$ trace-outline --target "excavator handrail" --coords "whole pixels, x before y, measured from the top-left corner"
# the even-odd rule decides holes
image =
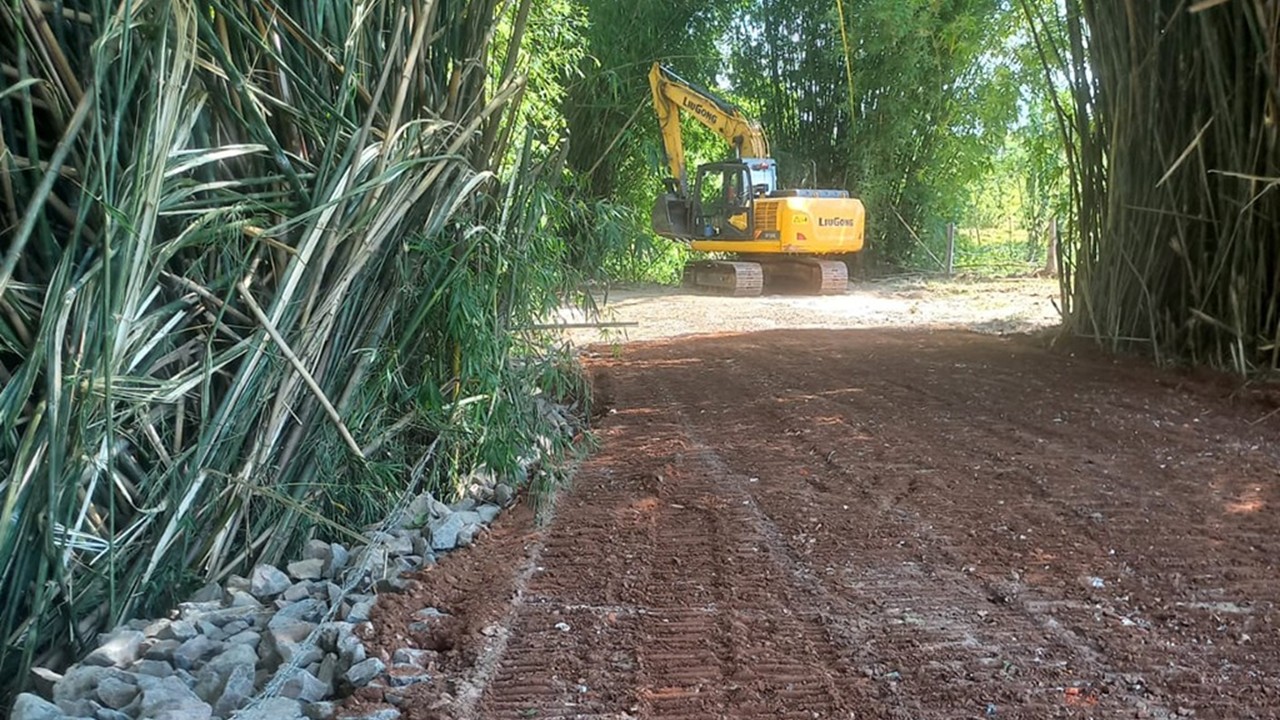
[[[663,148],[672,176],[678,183],[682,195],[688,195],[689,185],[680,122],[681,110],[687,112],[733,147],[738,157],[768,158],[769,146],[763,129],[758,122],[746,116],[740,109],[709,91],[685,80],[669,68],[655,61],[650,73],[650,84],[663,138]]]

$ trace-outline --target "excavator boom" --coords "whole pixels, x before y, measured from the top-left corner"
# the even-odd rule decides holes
[[[680,124],[681,111],[686,112],[734,147],[738,157],[769,158],[769,146],[763,130],[758,122],[745,116],[738,108],[709,92],[682,79],[669,68],[655,62],[650,73],[650,84],[662,134],[665,154],[672,176],[679,182],[682,195],[689,193],[688,176]]]

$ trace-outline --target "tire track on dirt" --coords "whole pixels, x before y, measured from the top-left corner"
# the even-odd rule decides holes
[[[1086,413],[1050,402],[1015,414],[987,414],[991,400],[1017,391],[1012,377],[992,374],[983,384],[959,377],[957,398],[947,404],[977,406],[982,411],[964,424],[933,407],[914,405],[913,410],[953,433],[930,461],[937,466],[966,467],[975,461],[1022,465],[1002,471],[978,493],[935,487],[926,504],[897,496],[894,504],[913,508],[922,525],[965,540],[986,536],[1020,570],[1011,578],[976,570],[973,577],[1077,652],[1078,657],[1102,669],[1100,686],[1141,699],[1147,712],[1198,711],[1225,718],[1240,717],[1247,707],[1272,705],[1280,680],[1254,668],[1280,662],[1275,646],[1239,648],[1272,626],[1276,608],[1266,590],[1274,581],[1274,566],[1258,563],[1278,551],[1275,533],[1256,530],[1248,526],[1274,527],[1274,520],[1262,515],[1223,520],[1211,508],[1224,502],[1207,491],[1202,473],[1223,471],[1223,453],[1234,454],[1233,466],[1248,471],[1252,465],[1275,477],[1279,462],[1246,441],[1219,447],[1221,437],[1247,438],[1257,433],[1233,416],[1223,416],[1205,396],[1173,393],[1147,373],[1137,377],[1143,387],[1123,396],[1091,379],[1079,383],[1095,396],[1115,398],[1118,408],[1102,403]],[[803,369],[815,388],[837,386],[844,380],[820,366]],[[818,399],[821,404],[836,405],[846,417],[867,412],[866,405]],[[891,418],[903,410],[890,402],[872,411]],[[1205,516],[1205,521],[1190,526],[1168,518]],[[1081,364],[1079,373],[1110,367],[1109,363]],[[1152,458],[1150,449],[1164,446],[1179,448]],[[995,535],[982,529],[1000,522],[1008,523]],[[1047,449],[1036,452],[1046,436],[1057,438]],[[1023,444],[1023,453],[1009,453],[1010,441]],[[938,511],[939,492],[948,501],[945,514]],[[1021,528],[1035,528],[1037,538],[1018,533]],[[1030,424],[1011,434],[1016,419]],[[1170,662],[1170,648],[1180,648],[1177,661]],[[1055,566],[1036,567],[1037,555]],[[988,390],[1003,379],[1004,392]],[[952,558],[964,563],[972,550]],[[1117,446],[1116,437],[1133,439]],[[1254,552],[1227,551],[1243,546]],[[992,497],[1001,498],[995,514]]]
[[[474,718],[833,718],[937,720],[956,718],[1271,718],[1280,707],[1280,618],[1275,607],[1280,458],[1224,402],[1167,389],[1178,383],[1129,369],[1109,376],[1113,362],[1066,358],[1021,344],[963,333],[787,332],[638,346],[590,362],[611,413],[600,426],[601,448],[558,499],[556,522],[539,534],[540,554],[504,623],[508,643],[481,690]]]
[[[863,671],[891,679],[911,674],[918,681],[897,702],[906,717],[952,717],[956,708],[968,705],[977,713],[1013,706],[1040,718],[1078,700],[1102,710],[1140,712],[1150,717],[1170,717],[1169,710],[1145,695],[1131,693],[1095,649],[1069,630],[1006,595],[1009,584],[994,584],[959,569],[964,565],[949,540],[935,532],[918,514],[904,510],[884,495],[874,498],[872,517],[841,525],[888,526],[928,548],[924,557],[913,557],[901,548],[873,549],[831,541],[841,533],[826,532],[826,552],[810,553],[808,542],[790,543],[764,507],[779,514],[783,522],[802,494],[824,493],[821,483],[809,483],[779,494],[780,503],[759,495],[771,483],[743,483],[741,492],[759,511],[756,523],[773,536],[775,547],[791,555],[791,566],[799,584],[808,587],[816,602],[841,607],[843,617],[859,617],[861,626],[846,640],[850,646],[868,645],[884,654]],[[793,435],[783,438],[794,445],[789,453],[773,448],[774,461],[762,468],[759,452],[750,471],[765,477],[794,477],[812,464],[812,477],[824,472],[848,474],[846,469],[803,451],[804,441]],[[834,587],[806,563],[829,560],[828,573],[845,555],[859,557],[872,553],[877,560],[857,566],[851,581]],[[721,380],[737,385],[743,377],[767,386],[781,387],[784,379],[768,367],[746,368]],[[761,437],[777,422],[798,420],[769,408],[770,421],[755,429],[739,428],[735,436]],[[731,466],[690,427],[689,432],[726,477],[734,475]],[[750,455],[747,447],[718,438],[717,443],[731,459]],[[702,412],[684,417],[691,426],[704,416]],[[918,662],[919,672],[892,669],[909,667]],[[840,523],[828,510],[822,520]],[[1096,688],[1107,694],[1097,699],[1089,694]],[[1028,638],[1032,638],[1035,652],[1027,652]],[[805,513],[813,512],[813,502],[804,504]],[[875,608],[880,612],[869,617],[865,608]],[[1085,695],[1073,695],[1084,684]],[[820,405],[832,403],[818,396]]]
[[[579,718],[583,720],[607,720],[626,717],[633,702],[610,692],[615,687],[627,688],[634,685],[636,660],[630,637],[638,622],[636,615],[599,612],[596,605],[581,603],[582,597],[558,600],[559,589],[607,593],[608,576],[595,572],[609,565],[580,560],[572,548],[595,539],[572,522],[563,521],[565,512],[578,516],[587,504],[605,507],[628,496],[624,486],[613,492],[602,492],[597,489],[574,486],[561,490],[555,521],[544,526],[540,552],[532,556],[523,593],[519,593],[499,632],[507,640],[487,677],[477,684],[478,691],[470,717],[500,720],[536,718]],[[612,481],[612,472],[605,468],[597,479]],[[590,646],[580,641],[585,635],[598,641]]]
[[[877,698],[858,708],[865,716],[903,718],[951,718],[963,706],[978,715],[1011,702],[1031,713],[1024,717],[1043,717],[1057,708],[1055,690],[1046,688],[1036,693],[1031,685],[1011,677],[993,677],[984,681],[975,676],[1002,667],[1010,655],[1006,645],[1019,629],[1027,634],[1033,629],[1026,626],[997,635],[968,623],[967,617],[999,614],[988,610],[989,598],[977,592],[956,592],[972,581],[964,578],[942,577],[936,568],[925,568],[901,558],[886,558],[881,555],[864,565],[865,574],[851,586],[836,589],[814,563],[814,558],[794,549],[794,537],[787,534],[751,491],[742,486],[725,493],[753,511],[749,521],[767,541],[772,562],[788,570],[797,593],[804,597],[803,606],[826,608],[816,616],[839,649],[835,651],[851,674],[874,679],[881,685]],[[733,470],[717,450],[701,442],[698,451],[719,476],[746,484],[750,478]],[[1026,656],[1019,664],[1032,667],[1041,660]],[[849,554],[862,555],[862,551],[854,548]],[[958,696],[956,684],[963,686]]]
[[[606,438],[605,451],[586,463],[561,501],[556,524],[549,529],[542,560],[511,625],[511,643],[479,707],[483,717],[825,718],[851,717],[850,703],[830,668],[838,662],[814,613],[802,613],[790,604],[783,571],[769,566],[771,555],[760,551],[768,542],[757,535],[743,510],[725,502],[722,482],[701,454],[687,451],[690,443],[681,426],[647,418],[678,416],[678,408],[661,401],[630,418],[621,412]],[[627,477],[614,472],[619,464],[630,468]]]

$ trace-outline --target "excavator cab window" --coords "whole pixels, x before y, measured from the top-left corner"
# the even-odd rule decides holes
[[[777,190],[777,174],[775,161],[771,159],[750,159],[744,158],[743,161],[749,169],[753,192],[756,197],[766,197]]]
[[[752,235],[752,219],[753,191],[751,174],[747,166],[741,163],[720,163],[699,167],[695,190],[697,205],[694,213],[697,232],[703,237],[726,239],[750,239]]]
[[[701,210],[707,215],[713,214],[724,205],[725,192],[724,175],[718,172],[708,172],[700,175],[697,186],[697,191]]]

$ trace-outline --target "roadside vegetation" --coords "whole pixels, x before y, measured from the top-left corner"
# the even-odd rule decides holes
[[[1280,368],[1280,198],[1280,136],[1276,130],[1280,112],[1280,5],[1197,2],[1186,8],[1165,1],[1131,14],[1123,3],[1075,2],[1066,15],[1028,13],[1040,42],[1048,76],[1069,78],[1069,93],[1058,96],[1070,174],[1072,237],[1064,267],[1067,328],[1117,349],[1138,350],[1163,361],[1220,366],[1245,376]]]

